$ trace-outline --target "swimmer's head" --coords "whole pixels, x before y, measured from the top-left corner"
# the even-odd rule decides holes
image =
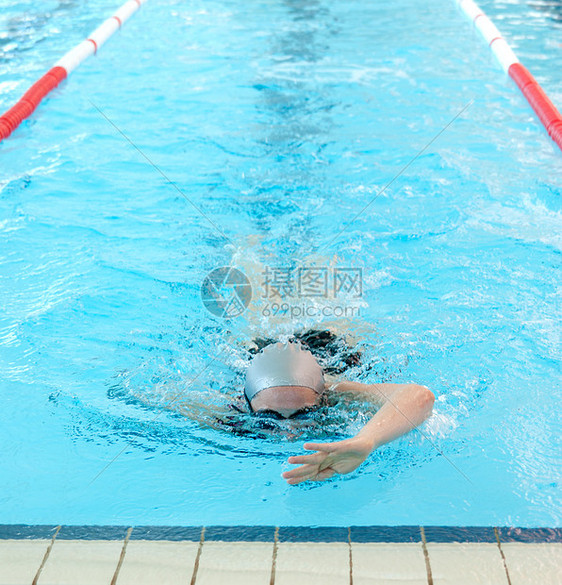
[[[277,343],[266,346],[251,362],[246,373],[245,395],[253,411],[274,411],[285,417],[291,416],[298,412],[318,405],[325,386],[322,368],[311,353],[305,350],[298,343]]]

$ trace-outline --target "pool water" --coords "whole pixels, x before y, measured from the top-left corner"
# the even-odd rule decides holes
[[[560,526],[560,281],[562,158],[511,80],[504,75],[484,42],[451,0],[379,2],[260,0],[163,1],[147,3],[98,53],[74,72],[0,148],[0,425],[3,449],[0,523],[50,524],[485,525]],[[289,487],[280,476],[289,455],[301,453],[304,440],[350,437],[373,414],[370,405],[337,405],[331,413],[265,432],[231,408],[239,399],[252,340],[258,336],[281,338],[311,327],[330,328],[362,351],[362,361],[341,376],[360,381],[415,381],[429,386],[437,396],[434,416],[419,430],[376,451],[357,472],[322,483]],[[117,8],[113,0],[83,2],[11,2],[2,12],[0,107],[7,110],[26,88]],[[562,106],[562,10],[558,2],[480,2],[557,106]],[[362,287],[345,295],[291,299],[291,315],[271,304],[263,272],[322,266],[330,280],[343,268],[360,275]],[[252,302],[241,315],[225,319],[204,307],[200,288],[207,273],[220,266],[237,266],[252,282]],[[455,117],[450,126],[407,167],[400,172]],[[249,432],[233,432],[232,417]],[[318,312],[302,315],[303,302]]]

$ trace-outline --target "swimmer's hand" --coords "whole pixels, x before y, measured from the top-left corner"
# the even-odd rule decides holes
[[[342,441],[330,443],[305,443],[303,449],[317,451],[313,454],[288,457],[288,464],[303,464],[299,467],[285,472],[281,475],[289,484],[294,485],[306,481],[322,481],[331,477],[335,474],[347,474],[354,470],[361,465],[372,451],[374,444],[367,436],[358,436]]]
[[[353,388],[358,386],[376,395],[381,407],[372,418],[355,437],[338,442],[328,443],[305,443],[304,449],[318,451],[309,455],[289,457],[288,462],[292,464],[302,464],[298,467],[282,474],[289,484],[296,484],[306,481],[320,481],[328,479],[337,473],[344,474],[353,471],[365,460],[372,450],[401,436],[423,423],[431,414],[434,402],[434,394],[423,385],[411,384],[377,384],[373,385],[353,384]]]

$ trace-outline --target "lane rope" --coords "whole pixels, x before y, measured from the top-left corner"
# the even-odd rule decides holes
[[[147,0],[127,0],[112,16],[107,19],[84,40],[69,51],[44,75],[28,89],[14,106],[13,106],[0,117],[0,141],[6,138],[20,125],[23,120],[31,115],[45,96],[61,83],[75,69],[92,54],[96,54],[99,49]]]
[[[147,0],[129,0],[107,19],[83,41],[68,52],[43,76],[28,89],[16,104],[0,117],[0,141],[6,138],[20,125],[23,120],[31,115],[45,96],[49,93],[75,69],[92,54],[96,54],[99,49]],[[517,85],[552,139],[562,151],[562,116],[530,72],[521,64],[503,36],[487,16],[473,0],[456,0],[457,4],[470,19],[486,40],[502,67]]]
[[[517,85],[545,128],[548,134],[562,151],[562,116],[535,79],[525,66],[521,64],[503,36],[492,22],[473,0],[456,0],[457,4],[472,22],[482,35],[495,55],[503,69]]]

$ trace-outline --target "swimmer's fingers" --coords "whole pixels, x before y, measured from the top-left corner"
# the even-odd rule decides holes
[[[318,451],[324,453],[330,453],[338,449],[342,442],[335,442],[331,443],[305,443],[303,447],[306,450],[311,450]]]
[[[337,472],[331,468],[327,468],[320,471],[318,470],[318,466],[304,466],[290,472],[285,472],[283,476],[291,486],[307,481],[323,481],[332,477]],[[299,471],[298,475],[293,474],[294,471]]]
[[[306,464],[296,468],[282,473],[282,477],[287,480],[288,484],[294,484],[309,480],[317,475],[318,471],[318,465]]]
[[[336,472],[336,471],[330,468],[328,468],[323,470],[318,473],[315,480],[318,481],[322,481],[331,478]]]
[[[317,473],[319,468],[318,465],[306,464],[288,471],[283,472],[282,476],[286,479],[289,478],[302,477],[306,475],[312,475]]]
[[[293,464],[317,464],[324,460],[327,454],[319,452],[320,453],[316,453],[307,455],[291,456],[288,459],[288,463]]]

